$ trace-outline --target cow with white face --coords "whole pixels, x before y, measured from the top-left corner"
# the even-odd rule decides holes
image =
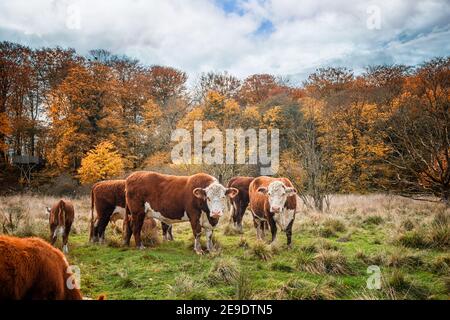
[[[257,230],[257,237],[261,239],[264,237],[264,225],[266,221],[269,225],[272,236],[272,242],[276,240],[277,230],[277,226],[281,228],[286,234],[288,247],[291,245],[292,227],[294,222],[297,203],[296,202],[296,191],[289,179],[283,178],[260,177],[253,180],[249,187],[250,204],[250,208],[252,212],[255,226]]]
[[[189,176],[174,176],[161,174],[154,172],[135,172],[126,179],[126,195],[127,211],[125,225],[125,236],[124,241],[127,246],[133,233],[137,247],[143,248],[140,238],[140,232],[144,218],[148,216],[157,219],[166,224],[171,225],[175,223],[190,222],[194,236],[194,249],[198,254],[202,253],[200,242],[201,232],[205,230],[207,241],[207,250],[211,251],[213,247],[212,239],[213,231],[227,207],[227,198],[234,198],[240,192],[234,188],[226,188],[222,185],[212,176],[202,173]]]

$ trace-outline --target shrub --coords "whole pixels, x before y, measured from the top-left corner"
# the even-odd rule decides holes
[[[402,245],[406,247],[415,248],[427,248],[429,245],[428,241],[427,241],[425,233],[422,229],[420,229],[416,230],[408,231],[399,235],[397,239],[397,242]]]

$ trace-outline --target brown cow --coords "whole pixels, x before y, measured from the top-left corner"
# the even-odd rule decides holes
[[[257,229],[257,237],[261,240],[264,236],[264,222],[268,221],[272,236],[272,242],[275,241],[277,232],[277,224],[286,233],[288,246],[291,247],[292,227],[294,222],[297,204],[296,195],[296,191],[288,178],[275,178],[262,176],[254,179],[249,186],[250,204],[250,208],[253,215],[255,228]]]
[[[242,220],[249,203],[249,184],[253,181],[254,177],[249,177],[239,176],[237,177],[233,177],[228,183],[227,187],[233,187],[239,190],[239,192],[237,196],[231,199],[231,216],[235,227],[242,233]]]
[[[132,231],[137,247],[144,248],[141,241],[140,235],[143,222],[146,214],[168,224],[190,221],[195,240],[194,247],[195,252],[201,254],[200,236],[203,228],[206,232],[208,252],[212,250],[212,236],[214,228],[223,214],[227,204],[226,196],[231,198],[237,195],[239,191],[235,188],[225,188],[212,176],[202,173],[189,176],[173,176],[149,172],[135,172],[126,179],[126,198],[127,202],[126,227],[124,238],[124,244],[129,245]]]
[[[24,299],[45,300],[81,300],[82,298],[73,274],[66,259],[62,253],[44,241],[38,238],[27,238],[23,239],[7,236],[0,236],[0,301],[5,300],[20,300]]]
[[[110,180],[108,181],[104,181],[94,184],[91,191],[91,220],[90,241],[103,243],[105,239],[105,230],[109,222],[125,218],[125,180]],[[172,230],[171,226],[162,223],[162,227],[164,239],[169,240],[173,240]],[[94,219],[94,208],[95,206],[96,215]]]
[[[74,220],[74,208],[71,202],[67,200],[61,200],[54,204],[51,209],[47,207],[46,209],[49,216],[50,232],[51,244],[54,245],[57,240],[58,236],[62,236],[63,246],[63,252],[68,254],[68,239],[72,224]]]

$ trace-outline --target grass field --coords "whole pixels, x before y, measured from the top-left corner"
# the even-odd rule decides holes
[[[90,202],[89,198],[74,199],[76,219],[70,239],[68,261],[81,268],[81,290],[86,297],[95,297],[104,292],[108,299],[450,299],[450,212],[440,204],[414,201],[397,197],[381,195],[349,196],[340,195],[332,198],[330,213],[320,213],[303,210],[297,215],[293,231],[293,249],[286,249],[286,236],[280,232],[275,246],[256,241],[255,231],[249,213],[244,220],[244,234],[239,234],[228,224],[229,216],[222,219],[215,233],[216,252],[198,257],[192,250],[193,239],[189,223],[174,225],[174,242],[162,242],[160,230],[157,239],[153,238],[147,250],[121,247],[121,235],[113,232],[108,226],[106,245],[92,245],[88,243],[89,208]],[[48,239],[49,234],[44,207],[52,204],[57,198],[27,195],[0,198],[0,219],[10,219],[4,226],[8,231],[19,236],[38,236]],[[367,281],[370,275],[367,271],[369,266],[379,266],[381,273],[381,289],[367,289]]]

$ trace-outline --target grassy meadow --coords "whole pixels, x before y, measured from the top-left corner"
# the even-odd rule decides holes
[[[293,232],[293,249],[286,249],[286,236],[280,232],[276,244],[272,245],[257,241],[250,213],[246,214],[244,221],[244,233],[240,234],[228,223],[229,217],[222,218],[215,233],[215,252],[199,256],[192,251],[193,239],[189,222],[173,225],[174,242],[163,242],[160,230],[147,238],[147,250],[121,247],[121,235],[108,226],[105,245],[93,245],[88,243],[88,229],[90,217],[90,198],[73,199],[77,216],[70,236],[68,260],[73,265],[78,265],[81,270],[81,290],[86,297],[95,297],[103,293],[110,299],[450,299],[450,210],[438,203],[420,202],[393,196],[373,194],[369,195],[337,195],[332,198],[330,209],[326,214],[303,209],[297,214]],[[57,198],[31,195],[0,197],[0,232],[7,232],[21,237],[38,236],[48,240],[49,234],[45,208],[55,202]],[[370,275],[367,271],[369,266],[378,266],[381,271],[381,289],[368,289],[366,283]],[[270,232],[266,232],[266,240],[269,240]]]

